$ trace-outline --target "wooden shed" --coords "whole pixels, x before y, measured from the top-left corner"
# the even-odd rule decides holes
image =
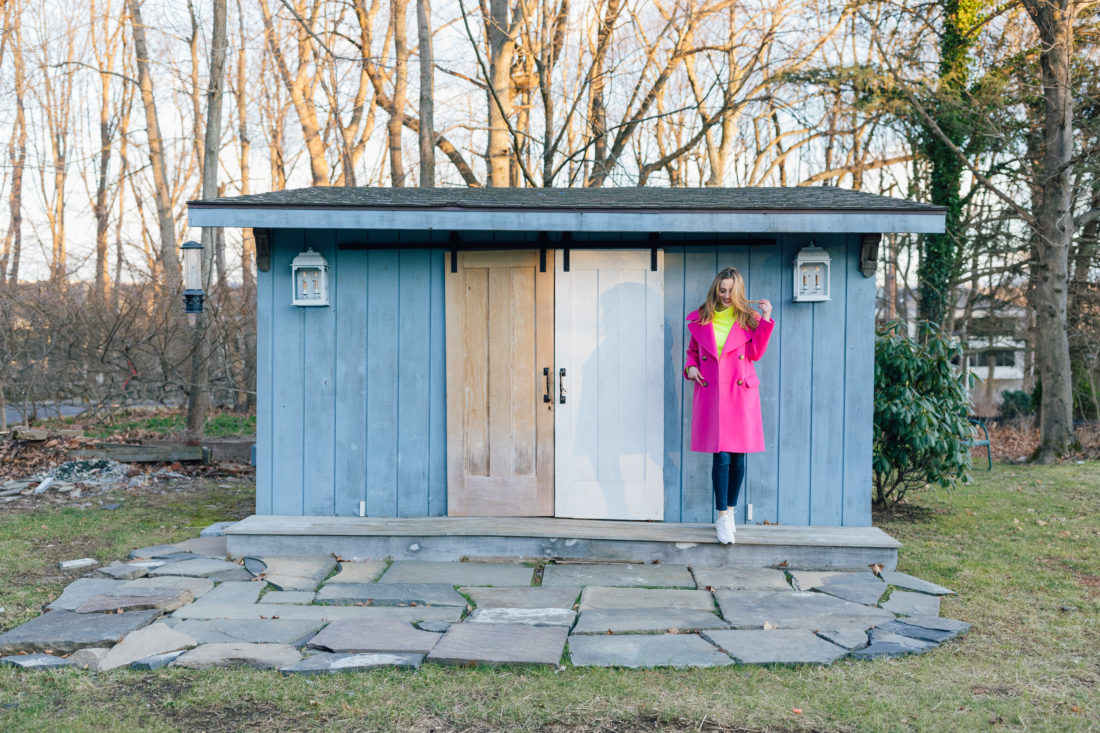
[[[758,369],[767,451],[750,455],[737,523],[813,527],[870,527],[875,265],[882,233],[944,231],[941,207],[834,188],[663,189],[485,189],[312,188],[189,203],[190,225],[253,228],[258,263],[257,516],[405,518],[477,516],[707,523],[713,521],[709,455],[690,452],[691,386],[682,378],[688,314],[699,305],[715,272],[732,264],[745,275],[749,297],[773,300],[776,329]],[[817,272],[828,298],[796,293],[795,263],[801,252],[829,262]],[[313,281],[292,278],[295,261]]]

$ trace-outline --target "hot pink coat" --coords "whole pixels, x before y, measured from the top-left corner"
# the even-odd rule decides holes
[[[723,451],[745,453],[765,450],[762,423],[758,379],[753,363],[764,355],[774,324],[772,320],[760,320],[755,330],[740,327],[735,323],[728,334],[719,359],[712,324],[698,324],[698,311],[694,311],[686,317],[691,338],[688,348],[684,374],[687,379],[687,367],[697,366],[706,386],[694,384],[691,442],[691,451],[712,453]]]

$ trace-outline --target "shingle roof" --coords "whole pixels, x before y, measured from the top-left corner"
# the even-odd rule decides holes
[[[192,208],[311,208],[471,210],[580,210],[595,211],[668,210],[745,211],[834,211],[943,213],[944,207],[833,187],[740,188],[428,188],[313,187],[250,195],[188,202]]]

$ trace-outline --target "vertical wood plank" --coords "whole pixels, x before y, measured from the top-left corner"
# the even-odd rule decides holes
[[[467,346],[466,289],[466,269],[456,267],[457,272],[451,272],[451,254],[445,255],[444,295],[448,320],[445,332],[445,346],[447,361],[451,366],[446,372],[446,416],[447,514],[457,515],[465,504],[465,497],[467,394],[465,354]]]
[[[555,251],[548,249],[546,273],[535,271],[535,324],[536,374],[540,385],[536,393],[546,393],[546,379],[541,372],[544,367],[550,367],[550,404],[536,400],[536,491],[535,512],[541,516],[550,516],[554,514],[555,466],[555,401],[556,391],[553,386],[555,371],[554,338]]]
[[[397,515],[407,517],[426,516],[428,512],[429,422],[429,377],[431,305],[429,268],[430,252],[422,249],[400,250],[398,258],[399,288],[399,315],[398,352],[395,367],[398,382],[397,469]]]
[[[512,443],[511,465],[516,476],[535,476],[536,412],[530,408],[536,404],[536,391],[537,383],[535,357],[535,340],[536,336],[534,267],[516,267],[511,269],[511,304],[510,309],[513,314],[511,339],[514,351],[512,370],[512,398],[515,407],[511,410],[510,439]]]
[[[664,250],[664,409],[664,449],[663,472],[665,499],[664,522],[681,522],[682,478],[682,421],[683,401],[686,393],[683,373],[686,345],[684,341],[684,320],[686,313],[684,298],[684,248],[672,246]]]
[[[845,320],[844,395],[844,436],[842,481],[843,491],[843,511],[841,523],[847,526],[871,526],[871,468],[873,429],[875,277],[865,278],[858,270],[860,245],[858,234],[850,234],[846,236],[847,254],[841,272],[833,272],[834,284],[842,275],[847,281],[847,316]]]
[[[302,308],[303,336],[303,456],[305,460],[303,488],[303,513],[312,516],[333,516],[335,509],[334,485],[335,481],[335,367],[337,359],[336,331],[338,314],[337,309],[330,306]],[[335,263],[336,251],[333,230],[306,230],[305,244],[312,247],[330,263]],[[330,303],[338,294],[338,283],[335,278],[330,278]]]
[[[303,470],[306,457],[303,453],[303,435],[305,428],[303,400],[306,388],[303,370],[303,308],[291,306],[291,260],[304,249],[303,230],[289,230],[277,234],[272,253],[274,296],[272,343],[273,363],[277,373],[277,381],[273,386],[273,438],[271,463],[273,492],[272,513],[279,515],[303,515]]]
[[[335,417],[336,431],[335,514],[339,516],[358,516],[361,502],[366,500],[367,424],[366,383],[367,345],[367,252],[363,250],[342,250],[337,248],[335,262],[330,272],[334,272],[338,287],[333,302],[337,312],[337,347]],[[339,230],[336,241],[358,239],[362,233],[352,230]]]
[[[811,304],[791,302],[777,326],[780,333],[780,387],[781,393],[779,428],[782,456],[778,471],[779,498],[777,516],[780,524],[805,525],[809,523],[809,513],[811,402],[812,371],[814,352],[812,321],[813,313]],[[809,243],[809,235],[781,235],[784,262],[792,262],[799,249]],[[783,282],[783,302],[790,302],[793,296],[793,280],[787,277]]]
[[[811,434],[810,505],[809,524],[817,526],[837,526],[841,524],[843,504],[844,400],[844,370],[835,368],[845,362],[845,346],[840,325],[845,321],[847,273],[849,268],[845,235],[825,236],[816,239],[831,257],[831,300],[813,304],[812,409]]]
[[[513,309],[513,268],[493,267],[488,272],[488,311],[485,316],[488,322],[488,473],[495,476],[515,476],[512,418],[514,411],[521,408],[514,400],[513,382],[516,376],[513,361],[516,352],[514,340],[516,314]]]
[[[459,397],[458,406],[465,402],[464,419],[462,430],[465,458],[465,474],[473,476],[487,476],[489,472],[489,416],[488,412],[490,361],[488,322],[489,306],[489,270],[485,268],[464,268],[460,266],[459,271],[464,273],[465,281],[463,314],[465,319],[464,338],[465,363],[463,367],[465,398]]]
[[[431,356],[427,367],[429,374],[429,455],[428,476],[429,497],[428,516],[441,516],[446,514],[447,500],[447,448],[446,375],[447,371],[446,332],[448,311],[444,299],[445,250],[433,248],[430,252],[429,270],[431,283],[429,333]]]
[[[397,438],[399,430],[397,367],[399,344],[399,264],[397,251],[379,249],[368,251],[368,279],[367,336],[369,345],[367,355],[367,447],[367,514],[371,516],[397,516]]]
[[[711,454],[691,452],[692,386],[685,383],[683,405],[682,440],[683,484],[681,515],[684,522],[711,522],[714,512],[714,499],[710,474],[711,468]],[[684,318],[704,301],[707,289],[718,271],[716,246],[692,246],[685,248],[684,258],[685,274],[684,280],[685,306]],[[682,317],[680,326],[685,350],[690,340],[686,322]]]
[[[273,443],[276,426],[273,420],[274,408],[274,331],[277,323],[274,297],[276,290],[276,271],[270,268],[267,272],[257,271],[257,320],[256,435],[256,514],[273,514],[273,491],[274,485],[273,462]],[[278,234],[272,243],[276,250],[280,244]],[[289,283],[289,271],[286,278]]]
[[[750,299],[769,299],[773,305],[773,317],[778,328],[773,333],[764,357],[754,365],[761,382],[760,391],[762,421],[766,451],[748,454],[744,504],[753,503],[753,523],[778,522],[778,466],[784,454],[786,440],[781,439],[779,429],[779,406],[782,398],[780,378],[780,356],[783,346],[780,330],[792,303],[783,294],[783,283],[791,277],[781,246],[754,246],[749,255],[751,276],[748,292]]]

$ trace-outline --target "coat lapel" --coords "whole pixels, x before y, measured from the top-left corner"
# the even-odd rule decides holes
[[[729,333],[723,346],[722,355],[730,352],[744,344],[751,338],[752,332],[743,328],[735,323],[731,328]]]
[[[713,327],[711,324],[702,324],[693,321],[688,323],[688,330],[697,342],[713,356],[718,356]]]

